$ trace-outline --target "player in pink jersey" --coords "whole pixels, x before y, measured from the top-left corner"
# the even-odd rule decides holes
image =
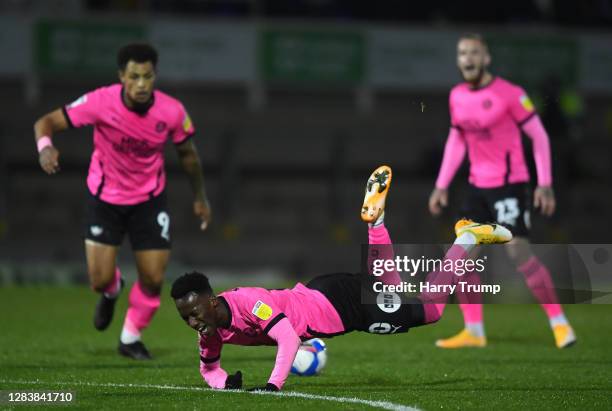
[[[449,292],[423,293],[413,298],[393,292],[376,292],[372,285],[378,277],[383,284],[397,285],[402,282],[397,270],[387,270],[379,277],[367,274],[336,273],[318,276],[305,285],[299,283],[291,289],[270,290],[253,287],[237,288],[215,295],[206,276],[197,272],[185,274],[174,282],[171,293],[180,315],[189,326],[198,332],[201,375],[210,387],[220,389],[242,389],[242,375],[240,371],[230,375],[220,367],[221,350],[224,344],[249,345],[277,345],[276,363],[266,385],[254,389],[273,391],[280,390],[286,381],[301,340],[317,337],[331,337],[354,331],[363,331],[376,334],[406,333],[412,327],[433,323],[441,317]],[[393,260],[392,242],[384,223],[385,200],[391,183],[391,168],[382,165],[372,175],[367,182],[362,219],[370,224],[368,232],[370,248],[369,256]],[[479,224],[463,220],[456,225],[457,239],[446,255],[446,260],[463,259],[476,244],[506,242],[512,238],[511,232],[500,226]],[[460,277],[451,272],[440,271],[429,274],[426,280],[435,285],[455,285]]]
[[[53,175],[59,171],[59,150],[51,143],[53,134],[74,127],[93,126],[94,149],[91,159],[87,181],[88,191],[84,237],[88,272],[92,288],[101,294],[94,316],[94,326],[99,330],[107,329],[112,319],[115,304],[123,285],[120,270],[116,263],[119,248],[126,232],[130,237],[138,272],[138,280],[130,290],[129,303],[118,349],[120,354],[135,359],[150,359],[150,354],[141,341],[141,331],[148,326],[160,303],[160,294],[164,275],[170,254],[170,221],[165,192],[166,178],[164,164],[163,150],[168,139],[174,143],[182,166],[190,181],[194,194],[193,208],[195,215],[201,219],[201,230],[205,229],[211,218],[210,206],[205,193],[203,178],[198,152],[191,138],[195,131],[189,115],[179,101],[153,87],[156,77],[157,52],[148,44],[131,44],[120,49],[118,54],[119,84],[99,88],[87,93],[72,103],[43,116],[34,125],[40,165],[46,173]]]
[[[465,81],[452,89],[449,99],[451,126],[439,175],[429,201],[430,212],[436,217],[448,203],[448,188],[467,151],[470,166],[468,195],[461,214],[476,221],[492,221],[509,226],[516,238],[507,245],[508,254],[524,277],[532,292],[548,316],[557,347],[562,348],[572,345],[577,339],[567,320],[559,303],[549,271],[531,251],[528,239],[531,203],[529,189],[529,175],[523,152],[521,130],[531,138],[537,174],[537,186],[533,195],[533,204],[544,216],[551,216],[555,210],[555,198],[552,186],[551,157],[548,136],[529,98],[522,88],[490,73],[488,69],[491,60],[486,43],[479,34],[460,37],[457,48],[457,65]],[[473,296],[459,295],[460,307],[464,315],[465,329],[456,336],[436,342],[439,347],[454,348],[473,346],[482,347],[486,345],[480,300]],[[465,279],[478,283],[476,273]]]

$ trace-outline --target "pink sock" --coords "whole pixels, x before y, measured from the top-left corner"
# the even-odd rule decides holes
[[[464,319],[464,323],[466,324],[482,323],[483,319],[482,299],[480,293],[470,292],[462,292],[458,289],[457,294],[457,298],[459,302],[459,308],[461,309]],[[480,277],[477,273],[472,271],[464,276],[465,277],[461,280],[469,285],[480,285]]]
[[[121,273],[119,267],[116,267],[113,281],[105,288],[103,292],[108,296],[111,296],[117,294],[119,290],[120,286]]]
[[[458,304],[461,310],[463,315],[465,324],[482,323],[483,321],[483,313],[482,304]]]
[[[560,304],[541,304],[541,306],[547,315],[549,319],[557,316],[563,314],[563,310]]]
[[[447,299],[450,293],[446,291],[440,292],[423,292],[419,297],[423,303],[425,318],[425,323],[430,323],[438,321],[442,315],[446,304]],[[425,280],[431,284],[440,285],[452,285],[457,283],[462,277],[457,276],[454,272],[439,271],[430,273]],[[467,258],[467,253],[464,247],[460,245],[453,244],[445,256],[444,260],[455,260]]]
[[[157,310],[160,304],[160,296],[148,296],[142,289],[139,282],[136,282],[131,289],[129,297],[129,307],[125,318],[124,327],[126,329],[132,334],[139,335],[141,331],[149,325],[153,316]]]
[[[530,259],[517,268],[524,275],[526,282],[534,296],[541,305],[549,318],[554,317],[564,313],[560,304],[559,305],[553,282],[549,271],[536,256],[532,256]]]
[[[383,223],[379,225],[375,226],[368,227],[368,237],[370,245],[383,244],[392,244],[388,231]]]
[[[388,232],[383,223],[379,225],[370,227],[368,229],[369,246],[368,251],[368,267],[372,267],[375,259],[391,260],[395,259],[392,243]],[[379,277],[381,282],[384,284],[390,284],[397,285],[401,283],[401,278],[399,274],[396,270],[386,271]],[[381,247],[376,247],[378,245]]]

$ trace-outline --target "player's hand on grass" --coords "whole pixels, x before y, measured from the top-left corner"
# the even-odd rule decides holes
[[[247,390],[248,391],[272,391],[270,392],[280,391],[280,389],[275,385],[271,383],[268,383],[264,386],[258,387],[254,387]]]
[[[210,205],[207,199],[203,200],[195,200],[193,205],[194,213],[201,221],[200,230],[205,231],[212,219],[212,214],[211,210]]]
[[[241,389],[242,387],[242,375],[241,371],[237,371],[235,374],[227,376],[225,384],[225,389]]]
[[[539,208],[541,213],[545,216],[549,217],[553,215],[556,208],[556,202],[554,192],[551,187],[538,186],[534,192],[534,207]]]
[[[443,208],[448,205],[448,190],[444,189],[434,188],[430,196],[429,201],[429,210],[432,215],[437,216],[441,214]]]
[[[39,162],[42,169],[48,174],[56,174],[59,170],[59,151],[55,147],[51,146],[46,146],[39,154]]]

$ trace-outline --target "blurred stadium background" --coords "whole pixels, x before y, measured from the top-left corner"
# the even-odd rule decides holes
[[[149,40],[160,52],[158,87],[182,100],[193,118],[215,220],[207,233],[201,233],[191,211],[191,192],[171,146],[167,152],[168,190],[173,221],[174,248],[169,278],[195,267],[224,277],[229,283],[264,283],[288,276],[359,269],[359,246],[365,239],[365,230],[358,216],[365,178],[379,163],[393,166],[395,177],[388,218],[395,242],[418,243],[449,241],[453,210],[437,221],[430,217],[425,206],[438,169],[449,125],[447,100],[450,87],[460,80],[455,64],[455,44],[459,33],[480,31],[488,38],[493,56],[493,72],[524,86],[532,97],[551,136],[559,210],[551,222],[535,218],[534,242],[609,243],[612,224],[612,1],[519,0],[493,5],[490,1],[376,2],[317,0],[139,0],[0,0],[0,284],[87,282],[81,233],[85,179],[93,142],[91,129],[73,130],[54,138],[61,153],[62,173],[50,178],[39,169],[32,130],[36,117],[75,99],[88,90],[116,81],[115,52],[120,45],[133,40]],[[452,188],[453,206],[457,206],[466,178],[465,166]],[[126,268],[131,262],[130,253],[123,252],[120,264]]]

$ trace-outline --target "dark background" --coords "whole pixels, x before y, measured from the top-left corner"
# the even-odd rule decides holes
[[[363,84],[269,81],[264,76],[251,85],[212,80],[166,81],[160,71],[159,88],[180,99],[188,109],[198,131],[195,140],[201,155],[215,222],[202,234],[191,211],[191,192],[170,144],[166,156],[174,249],[169,275],[174,277],[184,269],[199,268],[222,276],[244,275],[240,280],[265,281],[282,275],[307,276],[316,273],[359,269],[359,244],[366,242],[366,228],[359,218],[364,184],[369,173],[382,162],[394,168],[394,181],[386,218],[395,242],[430,243],[452,241],[452,223],[467,180],[466,165],[453,181],[450,210],[437,220],[428,215],[427,200],[437,174],[448,129],[448,87],[372,88]],[[119,21],[154,24],[157,18],[183,19],[204,24],[221,21],[239,25],[256,23],[262,28],[278,26],[328,30],[358,30],[367,27],[463,32],[527,33],[534,42],[552,33],[570,41],[586,34],[612,40],[612,1],[517,1],[504,3],[436,1],[432,2],[383,1],[377,2],[309,0],[293,1],[174,1],[148,0],[30,1],[4,0],[0,2],[0,14],[28,21]],[[48,177],[39,169],[31,126],[40,115],[70,102],[87,91],[116,80],[113,68],[92,76],[77,72],[34,72],[0,76],[0,283],[39,281],[82,282],[86,280],[81,232],[87,168],[92,148],[91,129],[68,131],[53,138],[61,153],[62,173]],[[612,95],[608,90],[583,89],[580,82],[566,81],[563,71],[524,84],[512,73],[492,43],[493,71],[524,86],[532,97],[551,137],[558,211],[552,219],[534,218],[533,242],[543,243],[605,243],[610,241],[612,196],[610,177],[612,158]],[[128,246],[121,254],[122,264],[131,264]],[[528,160],[532,163],[529,141],[524,139]],[[4,55],[0,64],[9,64],[14,56]],[[454,55],[448,55],[448,64],[454,64]]]

